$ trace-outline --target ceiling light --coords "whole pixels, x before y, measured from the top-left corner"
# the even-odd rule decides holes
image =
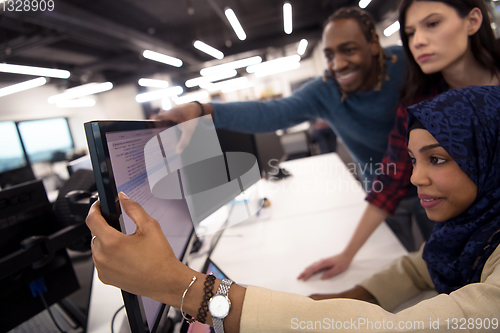
[[[170,98],[167,97],[162,99],[162,109],[165,110],[170,110],[172,108],[172,104]]]
[[[263,70],[258,70],[253,74],[257,77],[262,77],[275,74],[297,69],[300,67],[300,62],[292,62],[290,63],[284,63],[277,65],[274,66],[270,68],[267,68]]]
[[[359,3],[359,7],[363,9],[367,7],[371,2],[373,0],[360,0]]]
[[[206,91],[201,91],[193,93],[192,93],[181,96],[173,99],[174,103],[178,105],[183,104],[184,104],[204,99],[209,98],[209,93]]]
[[[290,56],[276,59],[261,63],[256,65],[248,66],[246,70],[249,73],[254,73],[258,71],[260,72],[265,71],[272,71],[274,67],[279,67],[287,64],[294,63],[298,63],[301,59],[302,58],[298,55],[292,55],[294,56]]]
[[[223,81],[216,83],[209,83],[205,85],[202,85],[201,87],[210,91],[214,91],[221,90],[226,88],[240,85],[245,84],[249,81],[247,77],[241,77],[239,78]]]
[[[51,105],[59,102],[77,98],[95,94],[113,89],[113,84],[110,82],[106,82],[104,83],[91,83],[76,87],[68,89],[63,93],[57,95],[49,96],[48,101]]]
[[[70,72],[66,70],[54,69],[37,67],[27,66],[8,64],[2,63],[0,66],[0,72],[19,74],[32,75],[48,77],[59,78],[66,79],[70,77]]]
[[[301,57],[305,52],[306,50],[308,45],[308,41],[306,39],[302,39],[299,44],[297,51],[297,52]]]
[[[143,53],[143,56],[148,59],[156,61],[170,65],[176,67],[181,67],[183,64],[182,60],[163,54],[149,50],[145,50]]]
[[[182,94],[183,90],[181,86],[175,86],[170,88],[159,90],[154,91],[140,94],[136,96],[136,101],[140,103],[146,102],[154,100],[163,98]]]
[[[255,57],[246,58],[231,62],[202,69],[199,73],[203,76],[207,76],[235,69],[246,67],[252,65],[258,64],[262,62],[262,58],[259,56],[253,56]]]
[[[244,40],[246,39],[246,35],[242,27],[233,10],[229,8],[225,9],[225,14],[231,25],[237,36],[240,40]]]
[[[164,80],[151,79],[141,78],[138,82],[139,85],[145,87],[162,88],[166,88],[169,86],[169,82],[168,82]]]
[[[386,37],[388,37],[395,33],[396,32],[400,29],[400,25],[399,21],[396,21],[384,30],[384,32],[383,32]]]
[[[91,107],[95,106],[96,102],[95,99],[89,98],[85,98],[83,99],[78,99],[63,101],[56,103],[56,106],[60,108],[70,108],[87,107]]]
[[[186,87],[190,88],[193,87],[205,84],[211,82],[217,81],[233,77],[237,75],[237,71],[234,69],[223,72],[217,73],[212,75],[195,78],[186,81],[185,83]]]
[[[285,3],[283,6],[283,12],[284,28],[284,32],[287,34],[291,34],[293,30],[292,21],[292,7],[290,3]]]
[[[212,47],[205,43],[198,40],[193,43],[195,48],[203,52],[204,52],[213,57],[220,60],[224,58],[224,54],[220,51]]]
[[[44,77],[34,79],[30,80],[9,86],[2,88],[0,88],[0,97],[1,97],[12,94],[22,91],[30,89],[44,85],[47,81]]]

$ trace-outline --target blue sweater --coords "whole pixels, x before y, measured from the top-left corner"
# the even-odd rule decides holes
[[[366,166],[364,177],[371,182],[375,176],[375,169],[381,161],[387,148],[389,133],[393,127],[401,89],[406,73],[406,57],[402,48],[394,46],[384,49],[389,56],[396,54],[399,60],[394,64],[388,59],[387,64],[387,73],[390,77],[390,81],[384,81],[380,91],[357,92],[351,94],[341,103],[341,94],[334,79],[329,76],[324,83],[320,77],[303,86],[290,97],[264,102],[253,101],[212,104],[214,109],[214,122],[216,127],[248,133],[269,132],[293,126],[302,122],[316,118],[321,118],[325,120],[342,140],[354,159],[360,166],[362,171]],[[373,173],[369,173],[371,165]]]

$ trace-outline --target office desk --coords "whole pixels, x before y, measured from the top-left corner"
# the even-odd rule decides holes
[[[277,182],[261,181],[262,193],[271,201],[271,206],[262,210],[261,214],[225,230],[212,255],[213,261],[232,279],[241,284],[254,285],[281,291],[298,293],[304,295],[337,292],[350,288],[407,252],[384,222],[368,240],[358,253],[347,271],[329,280],[321,280],[316,276],[305,282],[295,279],[303,269],[318,259],[332,255],[344,249],[355,229],[361,215],[367,204],[364,200],[365,194],[360,185],[352,176],[336,154],[332,153],[281,163],[293,176]],[[120,293],[116,288],[102,285],[95,275],[90,312],[88,333],[109,332],[112,314],[123,304]],[[205,256],[194,256],[188,259],[191,267],[199,270],[205,260]],[[206,237],[204,247],[210,242],[210,237]]]

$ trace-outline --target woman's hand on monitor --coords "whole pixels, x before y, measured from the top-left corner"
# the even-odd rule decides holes
[[[147,214],[141,206],[121,192],[119,196],[120,204],[127,215],[133,220],[137,227],[135,234],[127,235],[122,233],[110,226],[102,216],[99,200],[93,204],[86,219],[86,223],[95,239],[92,244],[93,259],[100,279],[103,283],[112,285],[136,295],[146,296],[179,309],[183,293],[195,276],[196,281],[189,290],[184,300],[183,310],[192,316],[196,316],[205,292],[204,285],[206,275],[195,271],[180,262],[176,257],[158,222]],[[227,333],[239,331],[241,312],[246,289],[237,285],[233,285],[229,295],[231,302],[231,311],[224,321],[224,326]],[[216,279],[213,290],[217,290],[222,280]],[[207,316],[207,324],[212,325],[211,316]]]
[[[130,235],[124,234],[110,226],[101,215],[100,202],[98,201],[92,205],[86,220],[87,225],[95,237],[92,246],[93,259],[100,279],[103,283],[112,285],[134,294],[145,296],[164,302],[166,294],[176,293],[167,286],[173,286],[172,282],[185,274],[190,278],[190,269],[178,261],[170,245],[164,235],[158,222],[147,214],[145,210],[136,202],[128,198],[124,193],[119,193],[120,202],[126,214],[133,220],[137,227],[135,233]]]

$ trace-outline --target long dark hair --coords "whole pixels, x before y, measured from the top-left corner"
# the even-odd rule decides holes
[[[492,76],[497,75],[500,68],[500,48],[491,28],[491,24],[489,16],[489,12],[484,0],[424,0],[431,1],[442,2],[455,9],[460,17],[464,18],[469,14],[471,10],[477,7],[481,10],[483,17],[482,25],[478,31],[473,35],[469,37],[471,50],[474,56],[479,63],[486,68],[491,69]],[[425,93],[428,89],[437,88],[442,78],[441,72],[428,75],[423,73],[420,67],[416,62],[409,48],[408,37],[404,28],[406,24],[406,14],[408,9],[413,2],[422,0],[402,0],[399,9],[400,34],[404,49],[408,59],[408,71],[405,83],[402,92],[402,102],[407,105],[411,104],[413,99],[418,96]]]

